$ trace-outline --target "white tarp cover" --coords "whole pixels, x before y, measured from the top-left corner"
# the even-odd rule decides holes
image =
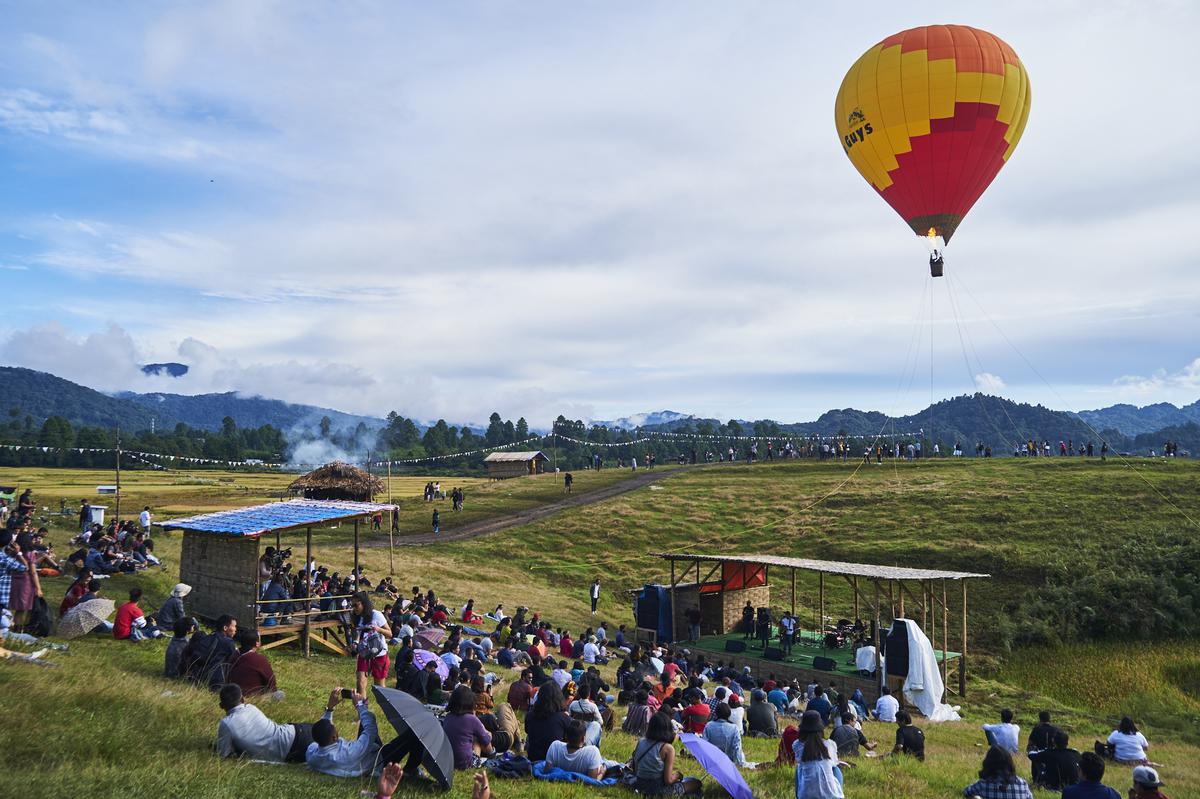
[[[960,717],[955,708],[942,703],[944,686],[931,642],[917,623],[907,619],[895,619],[894,625],[902,624],[906,625],[909,651],[909,670],[903,688],[906,700],[917,707],[928,720],[937,722],[946,721],[959,721]]]

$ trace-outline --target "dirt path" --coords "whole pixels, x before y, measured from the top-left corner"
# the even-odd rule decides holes
[[[395,537],[395,547],[410,547],[469,540],[533,522],[565,510],[584,506],[609,499],[646,486],[671,475],[680,473],[680,469],[664,469],[655,471],[646,470],[626,480],[588,492],[568,495],[557,501],[534,508],[482,520],[447,530],[436,536],[431,533]],[[375,548],[388,546],[387,538],[371,540],[362,546]]]

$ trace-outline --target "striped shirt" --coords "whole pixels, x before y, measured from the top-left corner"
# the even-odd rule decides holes
[[[11,597],[13,574],[27,571],[28,567],[23,559],[13,557],[4,552],[0,552],[0,607],[7,607]]]

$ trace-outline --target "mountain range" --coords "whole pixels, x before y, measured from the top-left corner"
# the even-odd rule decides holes
[[[1078,412],[1065,412],[979,393],[948,398],[914,414],[892,418],[880,412],[847,408],[830,410],[810,422],[779,423],[767,420],[736,422],[744,433],[806,435],[847,434],[857,436],[921,431],[948,446],[956,440],[969,447],[976,441],[986,441],[1008,452],[1007,447],[1028,439],[1057,441],[1070,439],[1079,443],[1102,437],[1121,448],[1156,448],[1166,439],[1176,440],[1185,448],[1200,450],[1200,401],[1181,407],[1164,402],[1141,407],[1125,404]],[[163,429],[181,422],[193,428],[216,430],[228,416],[244,429],[269,424],[285,432],[315,428],[323,417],[329,417],[333,429],[352,429],[361,424],[371,431],[386,425],[383,419],[260,397],[246,397],[233,392],[193,395],[123,392],[111,396],[50,374],[17,367],[0,367],[0,397],[6,397],[8,407],[0,406],[11,417],[29,416],[38,426],[48,417],[61,416],[76,426],[122,427],[129,430]],[[662,410],[627,416],[606,422],[592,421],[587,424],[625,430],[718,430],[723,422],[676,411]]]

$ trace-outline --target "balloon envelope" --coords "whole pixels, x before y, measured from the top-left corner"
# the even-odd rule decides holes
[[[940,236],[948,243],[961,221],[1010,157],[1027,125],[1031,97],[1028,73],[1012,48],[992,33],[961,25],[937,25],[910,29],[884,39],[861,56],[845,76],[835,102],[835,120],[842,147],[858,171],[919,236]]]

